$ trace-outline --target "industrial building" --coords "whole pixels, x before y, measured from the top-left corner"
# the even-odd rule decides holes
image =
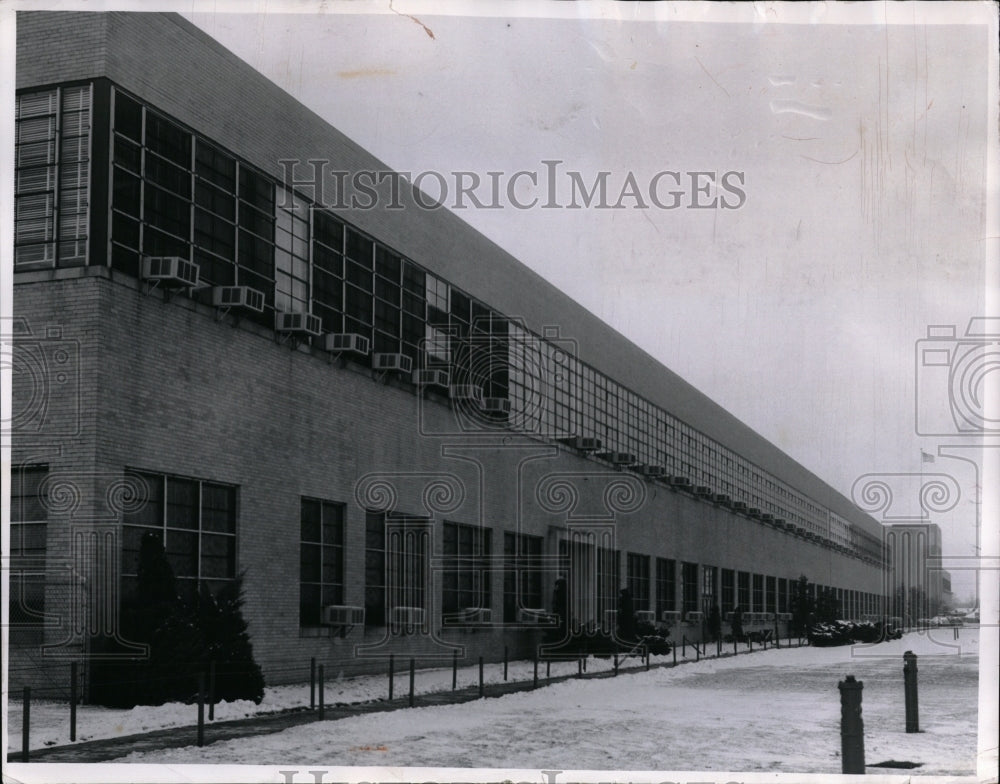
[[[15,422],[12,481],[11,684],[65,681],[60,669],[92,652],[95,636],[115,637],[117,608],[135,584],[138,541],[148,531],[161,537],[182,591],[221,586],[244,574],[245,610],[257,659],[272,684],[290,677],[290,664],[315,657],[381,668],[389,652],[409,651],[422,657],[528,655],[559,626],[583,632],[613,628],[618,591],[627,586],[637,612],[698,640],[714,604],[724,616],[738,605],[767,624],[786,624],[791,583],[800,576],[837,592],[846,618],[882,612],[885,559],[880,525],[838,492],[445,209],[422,209],[404,188],[401,208],[334,208],[290,161],[324,160],[340,172],[388,168],[186,20],[169,13],[17,13],[16,218],[13,325]],[[552,606],[558,577],[568,579],[565,607]]]

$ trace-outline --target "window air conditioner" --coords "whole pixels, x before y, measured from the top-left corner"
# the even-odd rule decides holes
[[[519,608],[517,618],[519,623],[526,624],[553,625],[557,622],[558,616],[543,609],[529,608]]]
[[[703,613],[700,611],[692,611],[685,614],[685,623],[692,625],[700,625],[703,619]]]
[[[691,487],[691,481],[685,477],[679,476],[672,476],[670,479],[670,485],[678,487]]]
[[[365,611],[363,607],[340,605],[331,605],[323,608],[323,612],[322,621],[324,625],[343,626],[347,626],[364,625]]]
[[[509,398],[491,397],[487,397],[483,399],[482,407],[483,411],[490,413],[505,414],[509,414],[511,410],[511,404]]]
[[[792,613],[777,613],[777,620],[780,622],[787,622],[792,620]]]
[[[747,503],[740,501],[738,501],[733,504],[733,508],[737,511],[742,512],[746,512],[748,508]]]
[[[451,398],[458,400],[470,400],[481,406],[483,402],[482,388],[478,385],[466,384],[459,384],[457,385],[451,385],[449,393]]]
[[[707,486],[697,486],[695,489],[695,494],[701,496],[711,496],[712,494],[711,488]]]
[[[412,379],[414,384],[418,386],[438,386],[447,388],[449,384],[449,376],[446,371],[438,369],[425,369],[414,371]]]
[[[368,355],[370,348],[370,341],[368,337],[354,333],[329,333],[324,338],[324,349],[329,352],[334,353],[353,353],[363,355]]]
[[[681,613],[678,611],[663,611],[661,614],[661,621],[669,623],[679,623],[681,618]]]
[[[198,265],[180,257],[170,256],[158,256],[154,257],[143,257],[142,262],[142,277],[146,280],[160,281],[184,287],[194,287],[198,285],[199,279],[199,269]]]
[[[212,301],[214,306],[220,308],[235,308],[261,313],[264,309],[264,293],[247,286],[215,286],[212,290]]]
[[[647,623],[651,624],[655,622],[655,612],[650,610],[641,610],[635,612],[635,620],[638,622]]]
[[[731,500],[730,496],[726,494],[714,494],[713,497],[714,502],[720,504],[729,504]]]
[[[373,368],[378,371],[393,372],[408,374],[412,372],[412,362],[411,358],[403,354],[397,353],[377,353],[373,355]]]
[[[275,332],[314,336],[319,336],[322,330],[320,317],[311,314],[296,312],[285,312],[277,311],[275,315]]]
[[[666,472],[664,467],[655,465],[644,465],[641,472],[647,477],[656,478],[665,476]]]
[[[571,447],[578,450],[588,452],[599,451],[602,445],[600,439],[576,436],[572,436],[561,440],[566,444]]]

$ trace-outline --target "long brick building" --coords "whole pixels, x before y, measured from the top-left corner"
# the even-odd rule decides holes
[[[310,656],[379,668],[387,651],[418,651],[422,657],[527,655],[551,630],[553,610],[574,630],[612,626],[617,592],[627,586],[638,610],[697,639],[714,604],[725,614],[737,606],[781,625],[789,608],[790,583],[801,575],[836,592],[848,617],[881,611],[884,563],[880,525],[825,483],[448,211],[422,209],[404,188],[401,209],[334,208],[290,161],[326,160],[337,171],[387,170],[379,161],[182,18],[172,14],[28,12],[17,14],[16,222],[14,277],[15,408],[12,483],[11,683],[64,682],[63,667],[93,650],[95,636],[115,637],[118,603],[135,585],[138,542],[147,531],[160,535],[183,593],[244,577],[245,612],[257,657],[270,683],[289,679]],[[558,577],[569,578],[565,607],[552,607]]]

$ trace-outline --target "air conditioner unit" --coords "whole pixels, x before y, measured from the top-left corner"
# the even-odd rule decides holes
[[[212,290],[212,302],[215,307],[222,308],[234,308],[257,312],[264,312],[264,294],[260,291],[247,286],[215,286]]]
[[[573,436],[561,440],[569,446],[580,451],[593,452],[600,450],[602,445],[600,439],[577,436]]]
[[[459,400],[470,400],[482,407],[483,399],[482,389],[479,385],[465,384],[459,384],[450,386],[449,394],[452,399]]]
[[[183,287],[194,287],[198,285],[199,279],[199,266],[194,263],[180,257],[170,256],[157,256],[142,258],[142,278],[146,280],[159,281]]]
[[[388,372],[397,372],[403,374],[410,374],[412,370],[412,361],[410,357],[399,353],[377,353],[373,355],[373,369],[377,371]]]
[[[746,502],[738,501],[733,504],[733,508],[737,511],[742,512],[746,512],[748,508]]]
[[[348,626],[363,625],[365,618],[365,611],[363,607],[340,605],[331,605],[323,608],[322,621],[323,625],[342,626]]]
[[[685,617],[685,623],[689,625],[700,625],[703,619],[703,613],[700,611],[693,611],[687,613]]]
[[[726,504],[730,503],[731,499],[729,495],[725,494],[713,494],[713,502],[720,504]]]
[[[768,513],[764,513],[760,518],[766,523],[774,523],[775,519],[773,515]]]
[[[635,620],[638,622],[647,623],[651,624],[655,622],[655,612],[650,610],[640,610],[635,612]]]
[[[294,312],[285,312],[277,311],[275,315],[275,331],[279,333],[319,336],[322,332],[321,321],[319,317],[308,313]]]
[[[663,611],[660,616],[662,621],[668,623],[679,623],[681,618],[681,613],[678,611]]]
[[[697,486],[695,489],[695,494],[701,496],[711,496],[712,494],[711,488],[707,486]]]
[[[777,613],[777,620],[780,622],[788,622],[792,620],[792,614],[787,612],[783,613]]]
[[[394,626],[423,626],[425,612],[423,607],[397,606],[390,609],[390,623]]]
[[[666,476],[666,471],[664,467],[655,465],[644,465],[642,468],[642,472],[646,477],[657,478]]]
[[[485,397],[481,407],[484,412],[508,415],[511,410],[511,404],[509,398],[493,397]]]
[[[558,620],[558,616],[543,609],[527,608],[519,608],[517,618],[519,623],[526,624],[555,625]]]
[[[670,479],[670,485],[677,487],[690,487],[692,483],[690,480],[685,477],[679,476],[672,476]]]
[[[412,379],[414,384],[418,386],[438,386],[447,388],[449,384],[449,375],[446,371],[438,369],[426,369],[413,371]]]
[[[761,510],[757,508],[749,508],[747,513],[750,517],[759,518],[761,514]]]
[[[762,621],[772,623],[775,621],[775,613],[767,612],[763,614]]]
[[[324,349],[329,352],[334,353],[352,353],[362,355],[368,355],[370,350],[370,342],[369,337],[354,333],[328,333],[324,338]]]
[[[777,528],[785,528],[789,526],[785,518],[777,517],[773,520]]]
[[[614,465],[622,466],[625,465],[631,465],[635,463],[636,459],[634,455],[628,453],[613,451],[606,451],[598,454],[598,456],[606,460]]]

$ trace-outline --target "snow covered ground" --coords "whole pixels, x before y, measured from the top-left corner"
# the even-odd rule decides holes
[[[837,682],[851,673],[864,682],[865,755],[869,765],[886,760],[922,763],[912,771],[869,768],[868,773],[971,775],[975,773],[978,648],[978,630],[964,629],[958,642],[938,631],[875,646],[786,649],[645,672],[592,681],[571,680],[535,691],[460,705],[420,708],[308,724],[278,733],[209,745],[131,754],[121,762],[331,765],[587,769],[758,771],[840,773],[839,700]],[[921,734],[905,734],[902,677],[902,652],[912,649],[919,657]],[[385,677],[329,684],[329,702],[350,702],[360,696],[383,697],[386,687]],[[421,691],[450,687],[450,670],[417,674]],[[511,666],[511,677],[530,677],[530,662]],[[475,683],[477,670],[464,669],[459,685]],[[271,710],[281,702],[282,688],[268,691]],[[488,667],[489,680],[502,680],[502,668]],[[610,662],[590,659],[588,670],[610,666]],[[302,687],[294,688],[295,704],[301,704]],[[560,664],[560,671],[574,672],[576,664]],[[184,705],[183,716],[190,717],[193,709]],[[396,693],[406,687],[402,675]]]

